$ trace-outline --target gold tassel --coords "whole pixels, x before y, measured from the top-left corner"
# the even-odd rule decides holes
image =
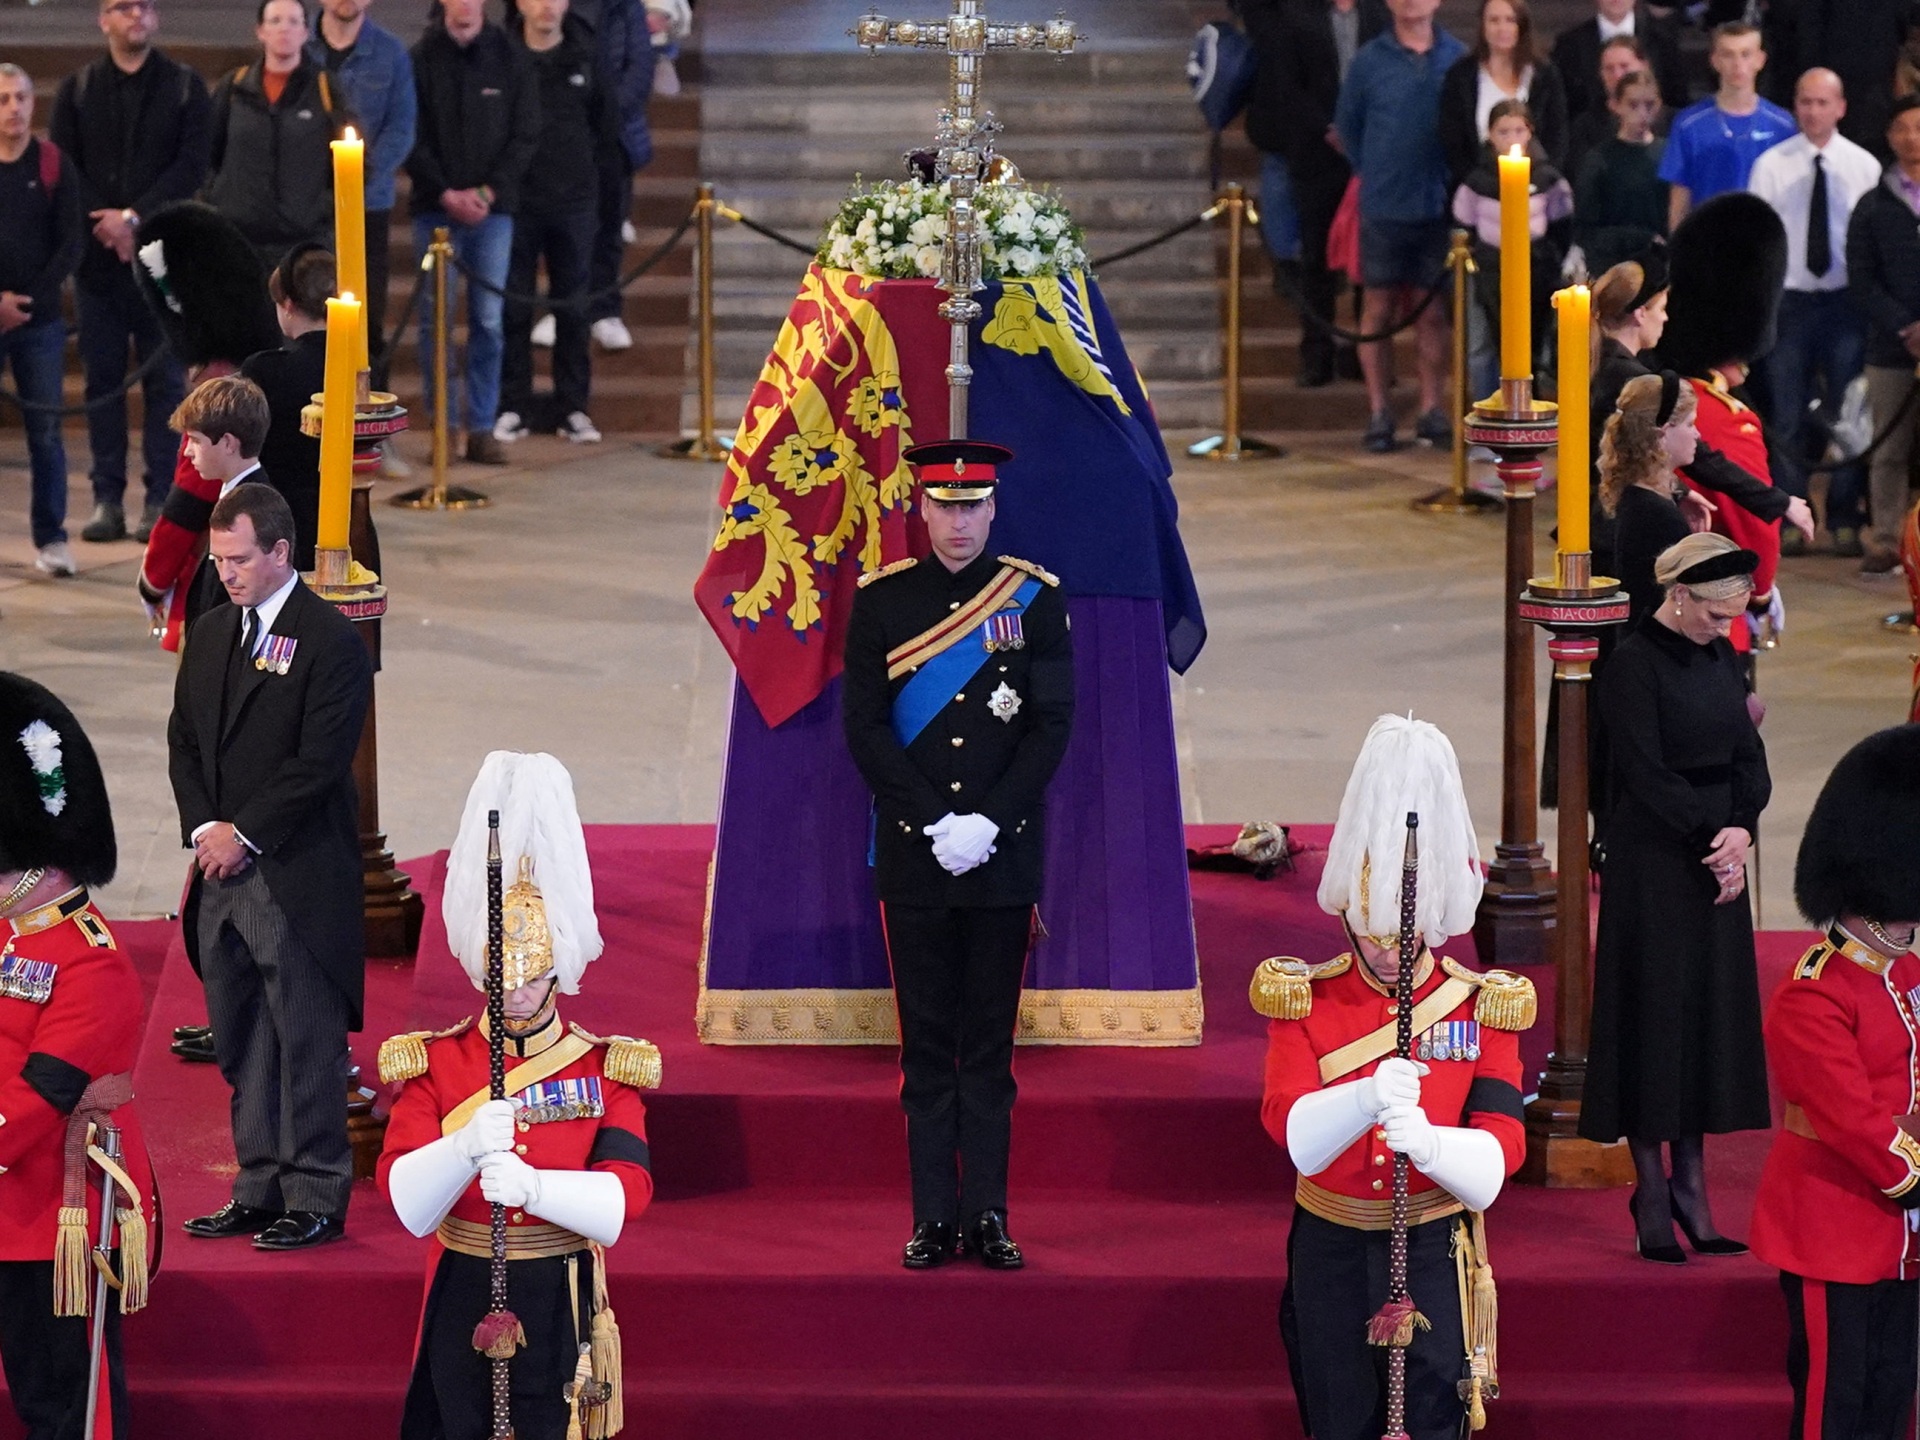
[[[53,1260],[53,1313],[59,1317],[85,1317],[89,1312],[89,1282],[92,1272],[88,1231],[88,1210],[83,1206],[62,1206],[58,1211],[56,1243]]]
[[[586,1440],[581,1423],[581,1402],[579,1397],[583,1388],[591,1382],[592,1363],[586,1347],[582,1346],[574,1374],[571,1389],[574,1399],[569,1405],[569,1420],[565,1440]]]
[[[1526,1030],[1534,1024],[1537,1016],[1537,994],[1531,980],[1504,970],[1489,970],[1479,977],[1482,983],[1476,1002],[1475,1017],[1478,1022],[1491,1028],[1513,1032]]]
[[[1253,1009],[1259,1014],[1271,1019],[1300,1020],[1309,1017],[1312,1005],[1311,967],[1303,961],[1289,957],[1273,957],[1265,960],[1257,967],[1250,986],[1249,999]]]
[[[1471,1431],[1477,1432],[1486,1426],[1486,1403],[1499,1397],[1497,1366],[1497,1294],[1486,1246],[1483,1214],[1470,1213],[1460,1219],[1455,1235],[1455,1249],[1459,1280],[1469,1385],[1467,1398]]]
[[[149,1235],[147,1223],[139,1208],[122,1208],[116,1212],[120,1230],[121,1276],[120,1310],[123,1315],[135,1313],[147,1306],[149,1295]]]
[[[589,1434],[593,1440],[609,1440],[624,1427],[623,1383],[623,1362],[620,1332],[610,1301],[606,1276],[604,1248],[596,1244],[591,1247],[594,1261],[594,1310],[591,1327],[592,1380],[608,1387],[609,1398],[604,1405],[594,1408],[589,1418]]]
[[[1469,1397],[1469,1412],[1470,1428],[1474,1433],[1484,1429],[1486,1424],[1486,1415],[1483,1391],[1483,1382],[1479,1376],[1475,1376],[1470,1380]]]

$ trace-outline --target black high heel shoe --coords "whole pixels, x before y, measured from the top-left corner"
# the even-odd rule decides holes
[[[1705,1256],[1731,1256],[1749,1253],[1749,1245],[1727,1237],[1719,1236],[1704,1239],[1696,1234],[1690,1223],[1670,1195],[1670,1206],[1673,1220],[1677,1224],[1695,1253]]]
[[[1667,1265],[1680,1265],[1688,1262],[1685,1253],[1678,1244],[1650,1245],[1643,1244],[1640,1236],[1637,1213],[1638,1187],[1629,1196],[1629,1211],[1635,1227],[1635,1238],[1636,1254],[1641,1258],[1650,1262]]]

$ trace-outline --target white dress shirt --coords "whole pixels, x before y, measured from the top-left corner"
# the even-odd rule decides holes
[[[238,486],[260,471],[260,464],[256,458],[246,469],[222,483],[219,498],[223,499]]]
[[[280,588],[253,608],[249,648],[249,656],[257,656],[264,640],[300,578],[297,571],[289,576]],[[197,826],[191,833],[191,839],[197,841],[204,832],[220,821],[210,821]],[[235,829],[235,838],[249,849],[258,853],[258,847]],[[237,477],[229,484],[238,484],[241,477]]]
[[[1510,93],[1500,88],[1483,65],[1477,72],[1477,80],[1475,110],[1476,129],[1483,142],[1488,138],[1491,110],[1503,100],[1512,99],[1524,102],[1528,100],[1533,67],[1528,65],[1521,72],[1518,88]]]
[[[1796,135],[1767,150],[1754,162],[1746,188],[1770,204],[1784,224],[1788,246],[1787,289],[1804,292],[1839,291],[1847,286],[1846,239],[1851,214],[1859,199],[1879,183],[1882,171],[1880,163],[1862,147],[1836,132],[1823,149],[1817,149],[1804,135]],[[1807,233],[1816,153],[1820,155],[1826,175],[1831,241],[1831,264],[1824,276],[1813,276],[1807,267]]]
[[[1623,20],[1617,23],[1611,22],[1603,15],[1596,14],[1595,20],[1601,44],[1620,36],[1633,37],[1635,33],[1635,11],[1629,10]]]

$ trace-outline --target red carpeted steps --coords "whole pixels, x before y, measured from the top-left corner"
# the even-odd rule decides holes
[[[1337,932],[1312,904],[1318,862],[1267,884],[1223,874],[1195,876],[1195,910],[1209,1005],[1206,1044],[1178,1051],[1021,1049],[1012,1216],[1030,1268],[1009,1276],[967,1265],[910,1275],[896,1261],[910,1221],[892,1054],[874,1048],[741,1049],[697,1046],[690,1034],[709,828],[593,827],[589,833],[608,952],[568,1011],[596,1030],[650,1035],[664,1047],[666,1086],[648,1100],[659,1200],[609,1257],[625,1342],[630,1433],[653,1440],[829,1435],[844,1440],[914,1435],[1294,1440],[1300,1434],[1275,1323],[1290,1208],[1287,1164],[1257,1121],[1263,1023],[1245,1007],[1244,984],[1254,961],[1267,953],[1331,954]],[[305,1255],[266,1257],[241,1244],[188,1241],[176,1224],[222,1200],[232,1167],[219,1077],[165,1055],[166,1031],[200,1014],[197,986],[176,948],[157,994],[137,1085],[167,1190],[168,1248],[152,1309],[126,1327],[138,1435],[319,1440],[395,1434],[422,1289],[425,1246],[405,1235],[370,1184],[357,1188],[346,1241]],[[1553,1193],[1513,1188],[1489,1227],[1501,1298],[1504,1396],[1494,1416],[1501,1436],[1750,1437],[1785,1425],[1782,1310],[1772,1274],[1750,1259],[1698,1261],[1673,1271],[1633,1261],[1623,1192]],[[372,968],[362,1062],[387,1033],[470,1014],[476,996],[448,961],[433,905],[420,965]],[[1711,1146],[1722,1218],[1741,1235],[1766,1137],[1748,1135]],[[1767,936],[1762,967],[1776,975],[1799,941]],[[433,894],[439,864],[408,867]]]

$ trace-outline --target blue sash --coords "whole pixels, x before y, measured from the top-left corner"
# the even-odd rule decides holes
[[[892,727],[903,748],[909,747],[930,722],[982,668],[995,652],[986,649],[987,633],[992,622],[991,615],[918,668],[895,699],[892,714]],[[1015,591],[1012,600],[996,614],[1025,609],[1043,583],[1037,578],[1029,578]]]

